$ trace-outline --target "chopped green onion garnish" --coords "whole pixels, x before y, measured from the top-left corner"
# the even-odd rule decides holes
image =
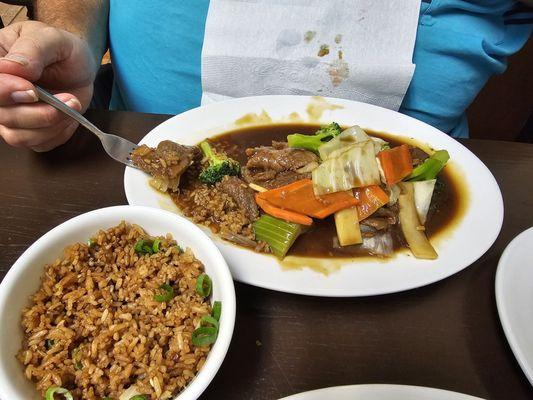
[[[207,297],[210,295],[212,288],[212,282],[210,278],[206,273],[200,275],[197,279],[196,287],[196,291],[199,295],[203,297]]]
[[[80,370],[83,368],[83,365],[81,361],[80,354],[79,356],[80,348],[78,347],[72,350],[72,360],[74,361],[74,365],[75,369]]]
[[[200,325],[203,326],[212,326],[218,329],[219,325],[219,322],[213,317],[209,315],[205,315],[201,318]]]
[[[173,287],[168,284],[163,284],[158,287],[163,291],[163,293],[154,295],[154,300],[158,302],[167,302],[171,300],[174,296],[174,291]]]
[[[144,244],[144,240],[143,239],[139,239],[134,246],[134,251],[139,254],[144,254],[144,250],[143,248]]]
[[[183,253],[183,249],[178,245],[176,244],[175,246],[178,250],[179,253]]]
[[[220,320],[222,306],[220,301],[215,301],[213,304],[212,311],[212,317],[218,321]]]
[[[55,342],[53,339],[46,339],[45,342],[45,348],[48,350],[52,347],[54,346]]]
[[[87,246],[91,248],[95,246],[96,245],[96,241],[92,239],[89,239],[87,242]]]
[[[136,395],[132,396],[129,400],[148,400],[148,396],[143,394],[141,395]]]
[[[61,387],[54,386],[49,388],[48,388],[46,392],[45,393],[45,399],[48,400],[56,400],[54,396],[55,394],[62,395],[67,400],[73,400],[73,397],[71,393],[66,389]]]
[[[201,326],[195,330],[192,334],[192,343],[196,346],[200,347],[208,345],[214,343],[216,340],[218,332],[217,328],[212,326],[208,327],[209,326]]]
[[[160,250],[160,246],[161,240],[159,239],[152,240],[150,239],[139,239],[134,246],[134,249],[137,254],[145,255],[146,254],[154,254],[159,252]]]

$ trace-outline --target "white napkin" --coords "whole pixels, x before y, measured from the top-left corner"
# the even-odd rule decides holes
[[[202,82],[203,90],[202,103],[237,97],[271,94],[293,94],[329,96],[362,101],[397,110],[400,105],[411,80],[415,67],[412,61],[420,4],[420,0],[211,0],[206,25],[202,55]]]

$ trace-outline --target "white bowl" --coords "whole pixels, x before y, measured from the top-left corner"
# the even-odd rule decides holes
[[[106,229],[119,224],[122,220],[140,225],[151,235],[164,235],[170,232],[180,245],[191,248],[195,255],[204,265],[213,282],[213,300],[222,301],[222,312],[218,337],[210,352],[202,369],[190,383],[175,399],[184,400],[196,399],[207,387],[217,372],[227,352],[232,336],[235,319],[235,291],[231,275],[225,261],[217,248],[207,236],[191,222],[173,213],[153,208],[134,206],[119,206],[95,210],[73,218],[54,228],[39,239],[26,250],[10,269],[0,286],[0,391],[2,399],[19,400],[41,399],[33,384],[24,377],[22,365],[15,357],[21,346],[23,334],[20,323],[22,309],[29,304],[29,297],[38,289],[44,265],[55,260],[67,245],[77,242],[84,242],[100,229]]]

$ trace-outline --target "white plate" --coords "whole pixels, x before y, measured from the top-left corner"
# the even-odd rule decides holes
[[[279,399],[282,400],[363,400],[482,400],[480,398],[454,392],[443,390],[423,387],[402,385],[374,384],[369,384],[365,385],[357,385],[333,387],[306,392]]]
[[[185,144],[195,144],[202,140],[235,127],[235,121],[247,114],[267,112],[273,122],[288,122],[290,113],[297,113],[304,122],[327,123],[335,120],[342,125],[358,125],[375,130],[410,137],[429,144],[434,148],[448,150],[452,159],[450,167],[460,172],[469,191],[468,207],[463,217],[450,233],[434,242],[440,257],[435,261],[418,260],[404,252],[385,262],[378,259],[345,260],[342,267],[326,276],[308,268],[287,270],[273,257],[234,246],[218,238],[209,232],[230,266],[234,279],[257,286],[292,293],[325,296],[360,296],[384,294],[415,288],[441,280],[467,267],[488,250],[497,237],[503,221],[503,202],[499,188],[492,174],[476,156],[454,139],[430,126],[407,116],[382,108],[362,103],[336,99],[327,99],[321,103],[339,106],[335,109],[325,110],[319,119],[314,119],[306,113],[309,104],[320,105],[317,98],[302,96],[262,96],[236,99],[194,109],[174,117],[157,126],[139,142],[155,147],[162,140],[168,139]],[[178,211],[168,196],[158,193],[148,185],[148,176],[139,170],[126,168],[124,179],[125,192],[129,203],[133,205],[142,205]],[[327,260],[328,266],[338,265],[339,261]]]
[[[501,323],[511,348],[522,369],[533,386],[533,255],[532,251],[533,245],[533,227],[522,233],[512,240],[503,253],[499,261],[495,285],[496,301]]]

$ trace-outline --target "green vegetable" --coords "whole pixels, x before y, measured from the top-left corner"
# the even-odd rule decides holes
[[[217,328],[218,330],[219,326],[219,322],[213,317],[209,315],[203,315],[200,321],[200,325],[203,326],[213,326]]]
[[[149,239],[139,239],[134,246],[134,251],[138,254],[142,255],[149,254],[154,254],[159,252],[160,250],[160,246],[161,240],[157,239],[153,240]]]
[[[54,346],[55,342],[53,339],[46,339],[45,342],[45,348],[48,350],[52,347]]]
[[[312,179],[314,192],[316,196],[342,191],[346,191],[354,188],[381,184],[380,175],[375,155],[375,151],[373,141],[368,140],[363,142],[355,143],[335,151],[329,154],[327,159],[312,171]]]
[[[420,165],[415,168],[414,169],[410,176],[407,177],[406,180],[411,181],[422,181],[435,179],[439,172],[442,170],[449,159],[449,153],[445,150],[439,150],[432,155],[428,158]]]
[[[287,139],[289,147],[292,147],[306,149],[318,153],[318,148],[324,143],[329,141],[342,132],[341,127],[335,122],[333,122],[328,125],[323,126],[312,135],[296,134],[287,135]]]
[[[207,141],[200,143],[200,147],[210,165],[202,171],[199,176],[200,181],[207,184],[213,184],[219,182],[225,175],[235,176],[240,174],[240,164],[236,161],[222,154],[216,154],[211,147]]]
[[[96,241],[92,239],[88,239],[87,244],[87,246],[91,248],[95,246],[96,245]]]
[[[54,386],[49,388],[48,388],[46,392],[45,393],[45,399],[48,400],[55,400],[55,396],[56,394],[61,395],[67,400],[73,400],[73,397],[71,393],[66,389],[61,387]]]
[[[221,301],[215,301],[213,307],[212,311],[212,315],[205,315],[201,317],[200,323],[200,327],[196,329],[193,333],[191,338],[192,342],[195,346],[205,346],[211,344],[215,342],[218,335],[219,325],[219,321],[221,310]]]
[[[179,253],[183,253],[183,250],[180,246],[176,244],[174,247],[176,247]]]
[[[205,346],[211,344],[215,342],[218,334],[218,328],[211,326],[202,326],[193,331],[191,339],[194,345],[200,347]]]
[[[302,232],[302,227],[301,225],[289,222],[273,217],[269,215],[263,214],[260,218],[253,223],[253,227],[256,239],[268,243],[273,253],[279,258],[283,258],[297,238]]]
[[[154,295],[154,300],[158,302],[167,302],[171,300],[174,296],[174,291],[173,287],[168,284],[163,284],[158,287],[163,291],[163,293]]]
[[[72,350],[72,359],[74,362],[75,369],[80,370],[83,368],[83,363],[82,365],[80,354],[79,356],[80,348],[78,347]]]
[[[146,395],[142,394],[143,395],[136,395],[132,396],[129,400],[147,400],[150,398]]]
[[[213,303],[212,312],[212,316],[218,321],[220,320],[221,312],[222,305],[220,301],[216,301]]]
[[[196,291],[199,295],[203,297],[207,297],[210,295],[212,288],[212,282],[210,278],[206,273],[200,275],[197,279],[196,286]]]

